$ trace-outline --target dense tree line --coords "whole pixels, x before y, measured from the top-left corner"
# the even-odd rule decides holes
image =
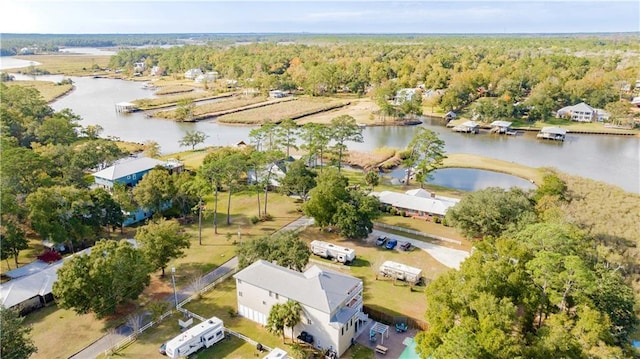
[[[512,118],[527,115],[532,119],[545,118],[560,107],[584,101],[597,108],[603,108],[619,99],[623,83],[634,84],[639,74],[637,58],[624,55],[623,48],[638,52],[640,47],[629,38],[576,38],[566,39],[551,37],[418,37],[410,41],[393,43],[369,38],[345,38],[322,44],[306,43],[280,44],[268,42],[237,46],[189,46],[160,49],[123,50],[111,59],[111,67],[132,67],[134,62],[145,60],[147,64],[160,66],[170,74],[180,75],[189,68],[199,68],[205,71],[218,71],[223,77],[239,80],[241,84],[265,91],[276,88],[285,90],[302,88],[306,93],[317,96],[346,92],[361,94],[373,89],[375,98],[389,99],[399,88],[414,88],[420,84],[426,89],[446,89],[444,95],[438,99],[439,105],[446,110],[463,108],[482,98],[472,109],[481,118]],[[383,108],[391,114],[401,109]],[[399,113],[411,113],[413,109],[407,108]]]
[[[478,238],[472,255],[458,269],[447,273],[428,285],[426,318],[430,328],[416,337],[421,356],[481,358],[486,357],[511,358],[519,357],[536,358],[560,357],[571,358],[620,358],[632,356],[628,338],[638,325],[633,289],[626,282],[614,259],[599,255],[595,238],[563,214],[570,196],[566,184],[555,175],[549,173],[537,192],[532,194],[516,190],[507,191],[491,188],[465,195],[458,206],[447,214],[447,219],[469,236]]]

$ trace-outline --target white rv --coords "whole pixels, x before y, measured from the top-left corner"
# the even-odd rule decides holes
[[[338,246],[331,243],[315,240],[311,242],[311,249],[312,253],[321,257],[334,260],[341,263],[348,264],[355,260],[355,250],[345,247]]]
[[[419,282],[421,278],[422,270],[418,268],[411,267],[403,264],[391,261],[386,261],[380,266],[379,270],[384,276],[391,277],[411,283],[415,283]]]
[[[204,347],[208,348],[225,338],[225,329],[222,320],[216,317],[213,317],[191,328],[180,334],[166,343],[166,355],[170,358],[175,358],[186,357]]]

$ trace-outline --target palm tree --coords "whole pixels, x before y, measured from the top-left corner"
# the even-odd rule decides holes
[[[301,322],[301,315],[302,309],[301,304],[297,302],[292,300],[288,300],[283,306],[284,326],[291,328],[292,333],[291,338],[293,343],[294,335],[294,327]]]
[[[284,341],[285,315],[286,308],[284,304],[274,304],[271,309],[268,316],[267,321],[266,330],[275,335],[282,335]]]

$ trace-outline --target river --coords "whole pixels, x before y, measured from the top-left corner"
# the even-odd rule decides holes
[[[455,133],[445,127],[440,120],[426,118],[422,126],[436,131],[446,144],[445,148],[448,153],[470,153],[535,167],[554,167],[564,172],[594,179],[616,185],[629,192],[640,193],[640,138],[631,136],[583,135],[568,135],[565,142],[545,141],[536,139],[534,132],[518,136],[502,136],[483,133],[476,135]],[[122,140],[142,143],[149,140],[158,141],[164,154],[183,150],[178,142],[188,130],[200,130],[209,136],[203,146],[219,145],[225,146],[248,140],[248,132],[255,127],[219,125],[213,120],[194,123],[179,123],[167,120],[145,118],[144,113],[119,114],[115,113],[115,103],[153,97],[153,93],[143,88],[143,83],[109,79],[97,79],[85,77],[72,77],[76,87],[74,91],[52,103],[54,110],[69,108],[84,119],[80,125],[98,124],[104,128],[103,136],[115,137]],[[367,151],[379,147],[404,147],[412,139],[416,126],[379,127],[371,126],[363,129],[364,143],[349,143],[349,149]],[[43,80],[59,81],[62,76],[41,76]]]

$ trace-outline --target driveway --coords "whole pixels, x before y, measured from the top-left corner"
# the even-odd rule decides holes
[[[460,265],[466,258],[470,256],[470,253],[466,251],[450,248],[422,241],[406,237],[377,230],[374,230],[369,238],[373,241],[380,236],[385,236],[396,239],[400,242],[410,242],[412,245],[425,251],[439,262],[448,267],[451,268],[459,269]]]

